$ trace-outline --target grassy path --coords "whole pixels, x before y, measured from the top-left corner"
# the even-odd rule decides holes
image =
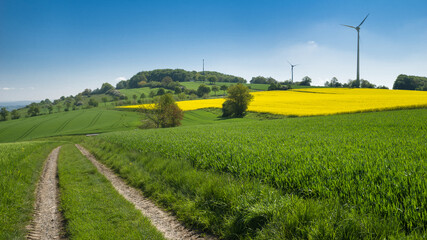
[[[154,226],[161,232],[162,232],[167,239],[216,239],[210,236],[203,237],[197,233],[187,229],[178,221],[172,216],[159,208],[141,194],[141,192],[134,188],[129,186],[109,169],[97,161],[94,156],[85,149],[79,145],[75,146],[80,150],[82,154],[86,156],[98,170],[102,174],[108,179],[116,190],[118,192],[127,200],[133,204],[135,208],[142,212],[143,215],[149,218]]]
[[[61,194],[61,207],[66,223],[67,238],[73,239],[164,239],[162,235],[151,225],[149,220],[145,217],[130,203],[119,194],[115,190],[108,180],[98,172],[96,168],[83,156],[79,152],[73,145],[69,144],[62,147],[59,158],[58,167],[59,183]]]

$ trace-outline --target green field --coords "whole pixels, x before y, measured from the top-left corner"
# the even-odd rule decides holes
[[[100,108],[80,110],[59,113],[15,120],[0,122],[0,142],[7,142],[20,141],[44,137],[55,136],[97,133],[106,132],[129,129],[133,129],[139,125],[139,118],[138,114],[134,112],[130,112],[111,110],[107,110]]]
[[[20,143],[4,143],[0,144],[0,231],[0,239],[24,239],[27,230],[25,227],[29,224],[33,211],[33,203],[35,199],[34,192],[41,173],[44,161],[52,149],[58,145],[57,143],[47,142],[22,142]]]
[[[61,148],[58,166],[59,183],[61,195],[61,207],[66,223],[66,228],[68,239],[164,239],[160,233],[152,226],[149,220],[142,215],[140,211],[136,210],[132,204],[126,200],[116,191],[108,180],[98,172],[91,162],[79,152],[75,146],[68,144]]]
[[[153,154],[171,162],[177,161],[181,164],[188,164],[198,170],[227,174],[243,181],[257,180],[274,188],[289,197],[300,199],[306,207],[312,207],[314,201],[323,213],[323,217],[316,219],[317,223],[306,223],[302,229],[310,229],[310,224],[314,224],[316,229],[347,234],[353,236],[376,239],[385,236],[398,236],[403,233],[418,236],[426,235],[427,217],[427,207],[424,202],[427,197],[427,186],[425,179],[427,152],[427,109],[396,111],[303,118],[291,118],[277,120],[233,123],[227,122],[215,124],[176,128],[114,133],[102,135],[86,143],[96,150],[96,145],[103,146],[98,152],[107,151],[134,152],[141,156]],[[327,217],[335,215],[340,207],[344,207],[343,214],[352,219],[359,219],[362,224],[355,229],[342,229]],[[266,209],[267,219],[265,224],[277,224],[277,228],[284,227],[273,220],[284,218],[273,209]],[[217,208],[215,204],[224,204],[227,210],[230,206],[225,199],[215,199],[198,210]],[[186,193],[194,190],[187,184],[174,186],[174,182],[163,183]],[[116,166],[110,158],[109,166],[114,166],[126,178],[128,170]],[[140,173],[139,187],[145,188],[143,182],[144,174]],[[209,219],[220,217],[220,212],[215,211]],[[314,237],[324,236],[319,233],[304,232]],[[209,226],[209,223],[192,220],[203,226]],[[174,201],[170,200],[168,204],[173,210]],[[130,157],[131,161],[137,161],[138,157]],[[374,231],[364,236],[364,231]],[[258,236],[272,236],[265,233]],[[321,213],[312,213],[318,217]],[[280,231],[274,228],[270,231]],[[162,178],[151,176],[156,179]]]

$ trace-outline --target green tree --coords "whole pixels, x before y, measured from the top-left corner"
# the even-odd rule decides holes
[[[236,85],[230,86],[227,91],[228,95],[227,94],[226,100],[223,104],[223,108],[222,109],[223,113],[223,117],[243,117],[246,113],[247,107],[248,109],[249,104],[253,99],[253,95],[250,94],[249,89],[249,88],[240,83]]]
[[[140,99],[145,99],[146,98],[146,94],[144,93],[143,93],[140,95]]]
[[[165,94],[165,92],[166,94],[165,89],[161,88],[159,88],[157,92],[157,96],[160,96]]]
[[[108,99],[107,97],[103,97],[102,100],[103,101],[105,106],[106,106],[106,101],[107,103]]]
[[[53,111],[53,107],[54,106],[50,105],[48,107],[49,114],[51,114]]]
[[[29,108],[27,112],[29,116],[34,117],[32,116],[36,116],[40,113],[40,109],[38,105],[39,104],[33,103],[29,105]]]
[[[5,121],[7,120],[7,116],[9,115],[9,111],[4,107],[2,109],[1,107],[0,114],[1,119],[0,120]]]
[[[306,76],[304,77],[303,77],[301,82],[299,82],[299,85],[304,86],[310,86],[312,81],[312,79],[310,77]]]
[[[101,89],[100,88],[100,93],[105,93],[109,91],[110,90],[114,90],[114,88],[111,84],[107,83],[103,83]]]
[[[173,95],[168,93],[163,95],[156,99],[152,107],[148,107],[140,108],[140,111],[147,117],[144,121],[145,127],[149,127],[164,128],[173,127],[181,125],[181,121],[183,117],[183,113],[182,111],[175,102]]]
[[[149,94],[149,97],[152,98],[157,94],[152,90],[151,90]]]
[[[14,119],[19,119],[20,117],[20,112],[19,114],[18,110],[14,109],[16,110],[12,110],[11,114],[11,118]]]
[[[209,94],[211,90],[209,87],[203,84],[199,85],[199,86],[197,90],[197,96],[200,97],[204,96],[205,94]]]
[[[225,95],[225,91],[229,88],[225,85],[222,85],[220,88],[220,90],[224,91],[224,95]]]
[[[373,84],[366,80],[362,79],[361,80],[360,79],[361,83],[360,87],[363,88],[375,88],[376,86],[377,85]]]
[[[216,92],[220,90],[219,89],[218,86],[212,86],[212,91],[215,92],[215,96],[216,96]]]
[[[177,86],[176,86],[174,90],[175,94],[180,94],[182,91],[181,87]]]
[[[95,99],[91,98],[88,103],[90,105],[88,106],[97,107],[98,105],[98,103]]]
[[[218,78],[215,76],[210,76],[209,75],[208,80],[212,86],[214,84],[218,81]]]

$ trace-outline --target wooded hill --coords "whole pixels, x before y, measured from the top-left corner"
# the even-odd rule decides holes
[[[166,77],[170,77],[173,81],[178,82],[201,81],[206,81],[210,78],[214,78],[219,82],[245,83],[247,81],[241,77],[225,74],[213,71],[206,71],[202,72],[192,71],[188,71],[181,69],[157,69],[150,71],[142,71],[132,76],[129,80],[125,80],[121,81],[116,85],[116,89],[133,88],[137,88],[147,83],[152,82],[160,82]]]

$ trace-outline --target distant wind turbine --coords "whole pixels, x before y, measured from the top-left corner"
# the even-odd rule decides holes
[[[298,65],[300,64],[294,64],[296,65],[291,64],[288,60],[289,65],[290,63],[291,69],[291,83],[293,83],[293,68]]]
[[[355,29],[356,30],[358,35],[357,38],[357,79],[356,79],[358,82],[360,87],[361,82],[360,84],[359,71],[359,41],[360,37],[359,35],[360,27],[365,21],[369,15],[369,13],[357,27],[341,24],[343,26],[344,26]]]

